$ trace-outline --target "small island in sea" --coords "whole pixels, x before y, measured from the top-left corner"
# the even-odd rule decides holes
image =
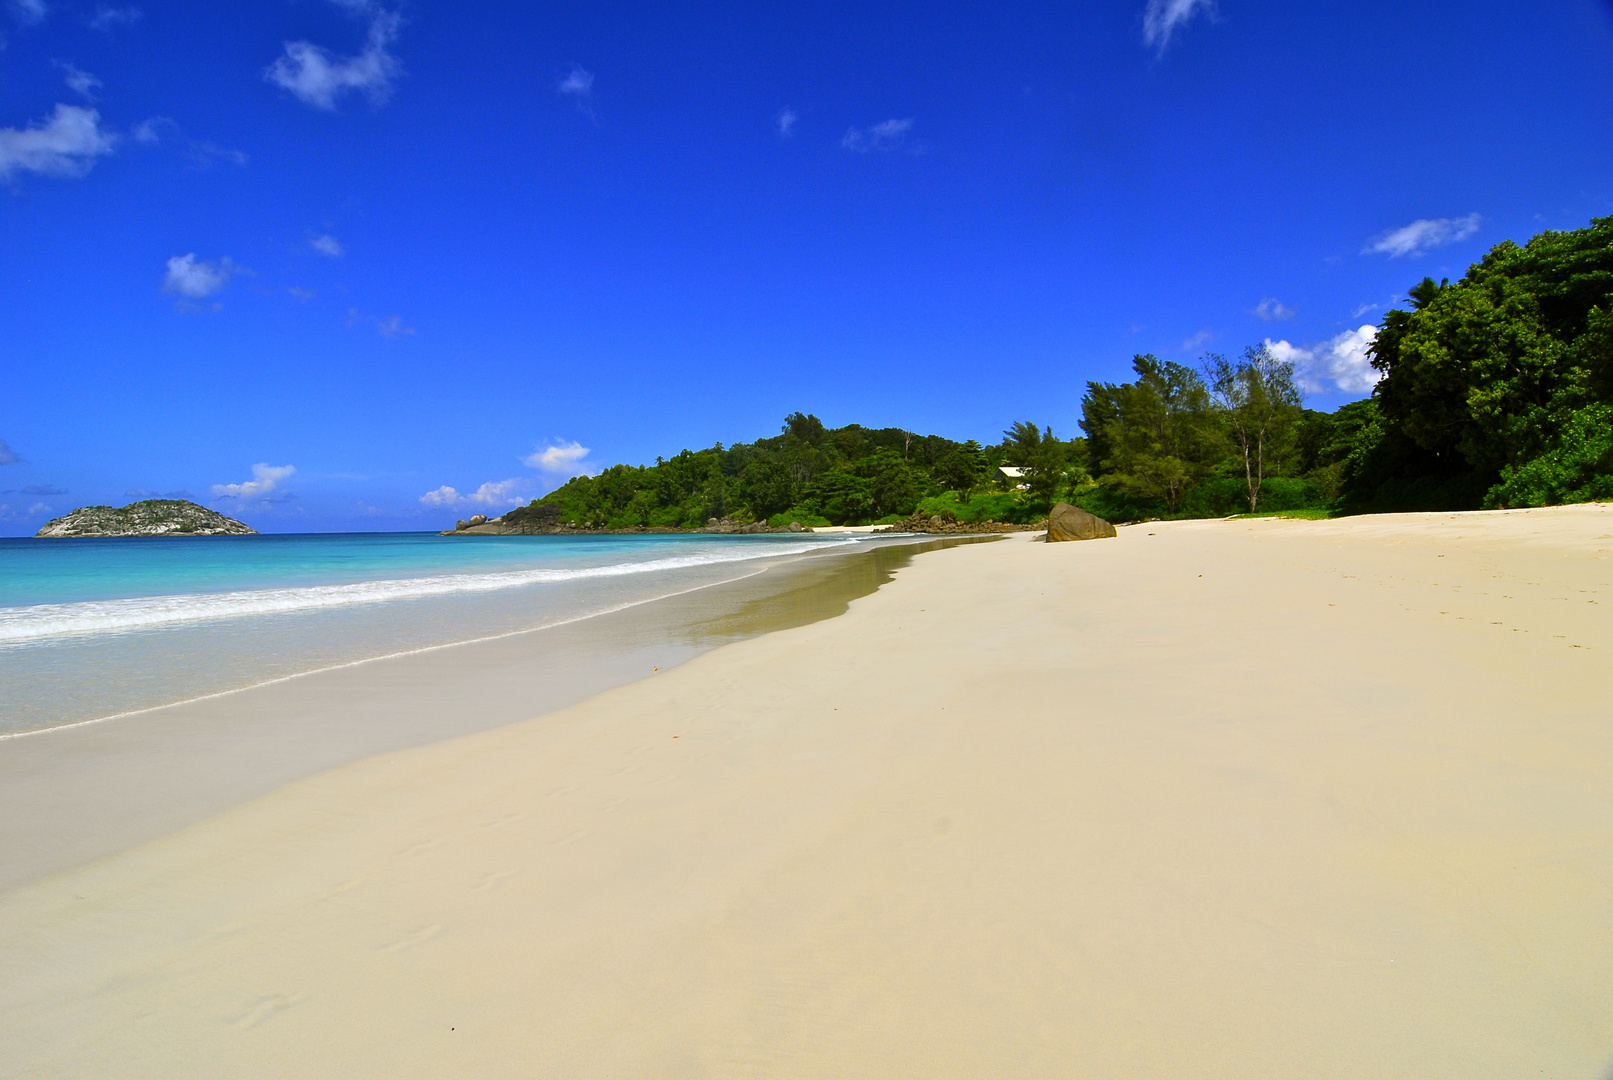
[[[257,531],[242,522],[187,500],[151,499],[136,502],[120,508],[102,505],[81,507],[64,516],[50,520],[34,535],[38,538],[162,536],[257,535]]]

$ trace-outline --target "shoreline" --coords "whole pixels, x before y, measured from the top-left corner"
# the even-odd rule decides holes
[[[305,779],[123,854],[0,895],[1,1057],[26,1074],[152,1076],[1040,1076],[1591,1077],[1613,1061],[1613,744],[1604,698],[1613,670],[1613,506],[1538,511],[1149,523],[1100,542],[963,544],[917,558],[841,615],[745,638],[534,720],[370,757]]]
[[[778,557],[731,579],[695,586],[548,624],[345,662],[169,703],[0,736],[0,892],[135,847],[309,775],[377,754],[536,718],[652,672],[667,670],[724,643],[839,613],[851,599],[876,589],[930,540]],[[150,779],[161,769],[160,790]]]

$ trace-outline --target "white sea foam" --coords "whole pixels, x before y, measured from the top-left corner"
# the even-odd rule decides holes
[[[0,645],[24,643],[41,639],[114,633],[210,620],[302,612],[400,600],[492,591],[524,586],[653,573],[798,554],[856,543],[852,541],[830,541],[805,544],[723,551],[572,569],[551,568],[368,581],[349,584],[144,597],[0,609]]]

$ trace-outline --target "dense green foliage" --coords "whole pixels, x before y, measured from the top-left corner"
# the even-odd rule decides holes
[[[1234,361],[1213,354],[1206,357],[1203,370],[1145,355],[1134,357],[1135,382],[1089,384],[1081,406],[1092,481],[1072,488],[1073,501],[1104,518],[1121,521],[1152,517],[1209,517],[1256,511],[1290,511],[1325,508],[1337,493],[1342,462],[1353,449],[1351,405],[1333,415],[1302,409],[1291,366],[1277,361],[1263,345],[1256,345]]]
[[[1582,230],[1541,233],[1523,247],[1509,241],[1497,245],[1455,283],[1426,279],[1410,291],[1410,311],[1389,311],[1378,332],[1373,363],[1384,375],[1374,395],[1379,410],[1375,429],[1345,476],[1347,501],[1363,507],[1420,509],[1539,505],[1613,496],[1613,218],[1602,218]]]
[[[816,416],[796,412],[788,417],[779,436],[681,453],[646,467],[615,465],[592,477],[577,477],[516,515],[544,512],[545,519],[606,527],[699,527],[712,518],[767,522],[776,526],[796,521],[806,525],[859,524],[904,518],[925,502],[942,499],[931,512],[951,512],[962,519],[1027,519],[1048,506],[1048,497],[1062,483],[1071,447],[1031,423],[1016,423],[1002,445],[989,448],[936,436],[922,436],[897,428],[872,429],[854,425],[828,430]],[[1030,493],[1005,493],[1005,481],[991,478],[1001,463],[1024,466],[1035,487]],[[996,483],[997,496],[984,492]]]
[[[716,518],[814,525],[896,521],[917,510],[964,520],[1030,521],[1063,497],[1111,520],[1220,516],[1251,512],[1317,515],[1333,511],[1523,506],[1613,497],[1613,217],[1576,232],[1545,232],[1524,246],[1500,243],[1456,283],[1425,280],[1410,291],[1410,310],[1390,310],[1379,327],[1371,362],[1384,374],[1372,397],[1326,413],[1302,408],[1291,367],[1257,344],[1234,360],[1207,354],[1199,368],[1137,355],[1131,383],[1089,383],[1081,405],[1084,437],[1066,441],[1028,421],[1015,422],[996,446],[855,425],[829,430],[815,416],[792,413],[778,436],[679,454],[646,467],[615,465],[592,477],[579,477],[514,515],[530,515],[534,524],[567,522],[606,527],[692,527]],[[1001,465],[1021,470],[1015,479],[1002,475]]]

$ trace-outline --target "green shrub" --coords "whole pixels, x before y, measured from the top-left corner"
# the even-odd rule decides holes
[[[1599,404],[1579,410],[1570,416],[1554,446],[1542,454],[1520,465],[1503,467],[1499,482],[1490,489],[1483,502],[1487,508],[1544,506],[1578,502],[1613,499],[1613,407]]]
[[[831,524],[829,520],[821,515],[809,509],[795,508],[771,516],[767,520],[768,525],[773,528],[779,528],[784,527],[794,522],[810,528],[825,527]]]

